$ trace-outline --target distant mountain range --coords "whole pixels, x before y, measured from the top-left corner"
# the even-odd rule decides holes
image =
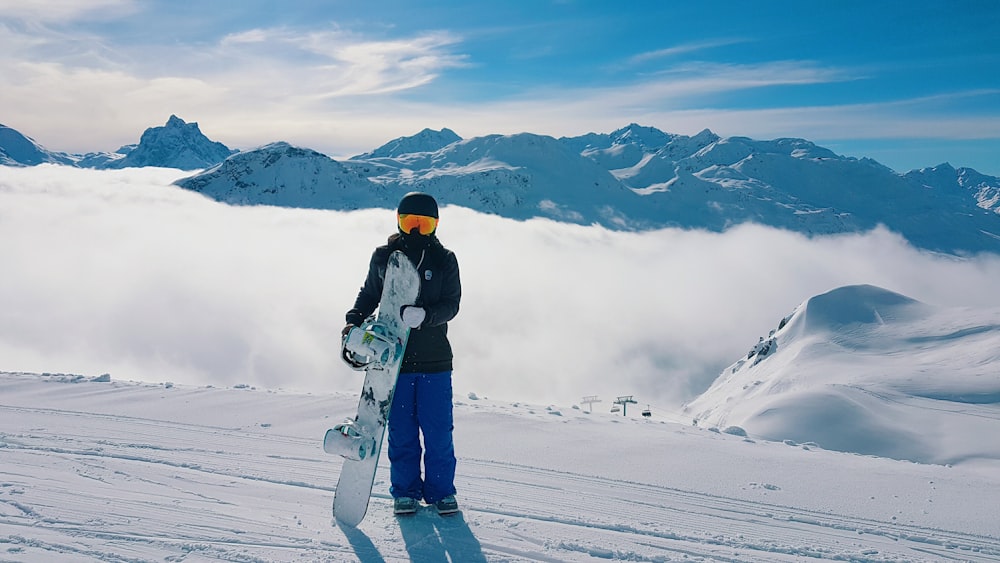
[[[197,123],[187,123],[173,114],[164,126],[148,128],[142,135],[139,144],[122,146],[114,152],[90,153],[80,155],[49,151],[30,138],[0,123],[0,165],[24,165],[31,166],[45,163],[53,163],[87,168],[108,169],[155,166],[185,170],[199,170],[215,165],[236,152],[221,143],[211,141],[201,133]]]
[[[443,204],[453,204],[517,219],[539,217],[624,230],[682,227],[720,231],[748,220],[810,235],[858,232],[883,224],[920,248],[947,253],[1000,252],[1000,179],[946,164],[900,174],[870,159],[843,157],[803,139],[754,140],[746,137],[721,138],[707,129],[694,136],[675,135],[634,123],[611,133],[559,138],[525,133],[464,139],[449,129],[424,130],[412,136],[397,138],[370,152],[340,162],[312,150],[278,142],[240,153],[207,139],[196,126],[172,115],[165,126],[147,129],[138,145],[123,147],[114,153],[67,154],[50,152],[11,128],[0,126],[0,165],[36,165],[44,162],[96,168],[158,166],[200,171],[176,184],[231,204],[256,204],[346,210],[376,207],[393,208],[404,192],[418,189],[432,194]]]

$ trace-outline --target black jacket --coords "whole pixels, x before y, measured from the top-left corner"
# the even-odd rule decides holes
[[[389,254],[396,250],[402,250],[417,268],[422,283],[416,305],[425,309],[426,317],[420,327],[411,330],[400,371],[404,373],[420,372],[433,373],[452,370],[453,353],[447,335],[447,323],[458,313],[461,296],[461,287],[458,264],[455,254],[444,247],[435,236],[403,235],[397,233],[389,237],[388,244],[376,248],[372,255],[367,276],[353,307],[346,315],[347,324],[359,325],[376,310],[380,301]]]

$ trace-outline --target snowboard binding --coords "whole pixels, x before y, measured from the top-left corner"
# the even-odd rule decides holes
[[[347,419],[336,425],[325,434],[323,448],[326,453],[337,454],[347,459],[356,460],[364,460],[376,450],[375,440],[355,419]]]
[[[370,366],[384,366],[389,364],[402,352],[402,346],[398,339],[392,337],[385,326],[375,323],[366,323],[365,327],[353,327],[342,339],[342,358],[352,369],[360,371],[366,369]]]

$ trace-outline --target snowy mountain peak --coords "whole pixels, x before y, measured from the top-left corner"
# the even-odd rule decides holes
[[[123,158],[109,163],[107,168],[118,168],[152,166],[190,170],[206,168],[223,160],[234,152],[221,143],[212,141],[203,134],[195,122],[187,123],[175,115],[171,115],[165,126],[148,128],[141,136],[140,143]]]
[[[7,126],[0,124],[0,165],[17,166],[32,166],[43,163],[50,163],[69,164],[73,160],[64,154],[48,151],[34,140]]]
[[[713,132],[710,129],[706,128],[701,131],[692,137],[691,136],[691,140],[698,143],[706,143],[713,142],[721,138]]]
[[[286,142],[275,142],[251,151],[241,152],[198,174],[176,181],[177,185],[232,204],[259,204],[292,207],[304,207],[334,209],[353,209],[391,206],[385,189],[327,156],[310,149],[293,146]]]
[[[412,136],[405,136],[392,140],[371,152],[352,157],[352,160],[383,158],[392,158],[407,154],[433,152],[462,139],[459,135],[446,127],[438,131],[426,128]]]
[[[654,127],[642,126],[635,123],[632,123],[627,126],[613,132],[609,135],[609,139],[612,145],[618,145],[633,144],[643,149],[651,152],[661,148],[673,140],[676,136],[664,132]]]

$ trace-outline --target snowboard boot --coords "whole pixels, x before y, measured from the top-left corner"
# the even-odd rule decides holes
[[[393,502],[393,509],[394,515],[411,515],[416,513],[418,507],[418,503],[415,499],[407,497],[401,497],[399,498],[395,498]]]
[[[450,495],[434,503],[439,515],[450,515],[460,511],[454,495]]]

